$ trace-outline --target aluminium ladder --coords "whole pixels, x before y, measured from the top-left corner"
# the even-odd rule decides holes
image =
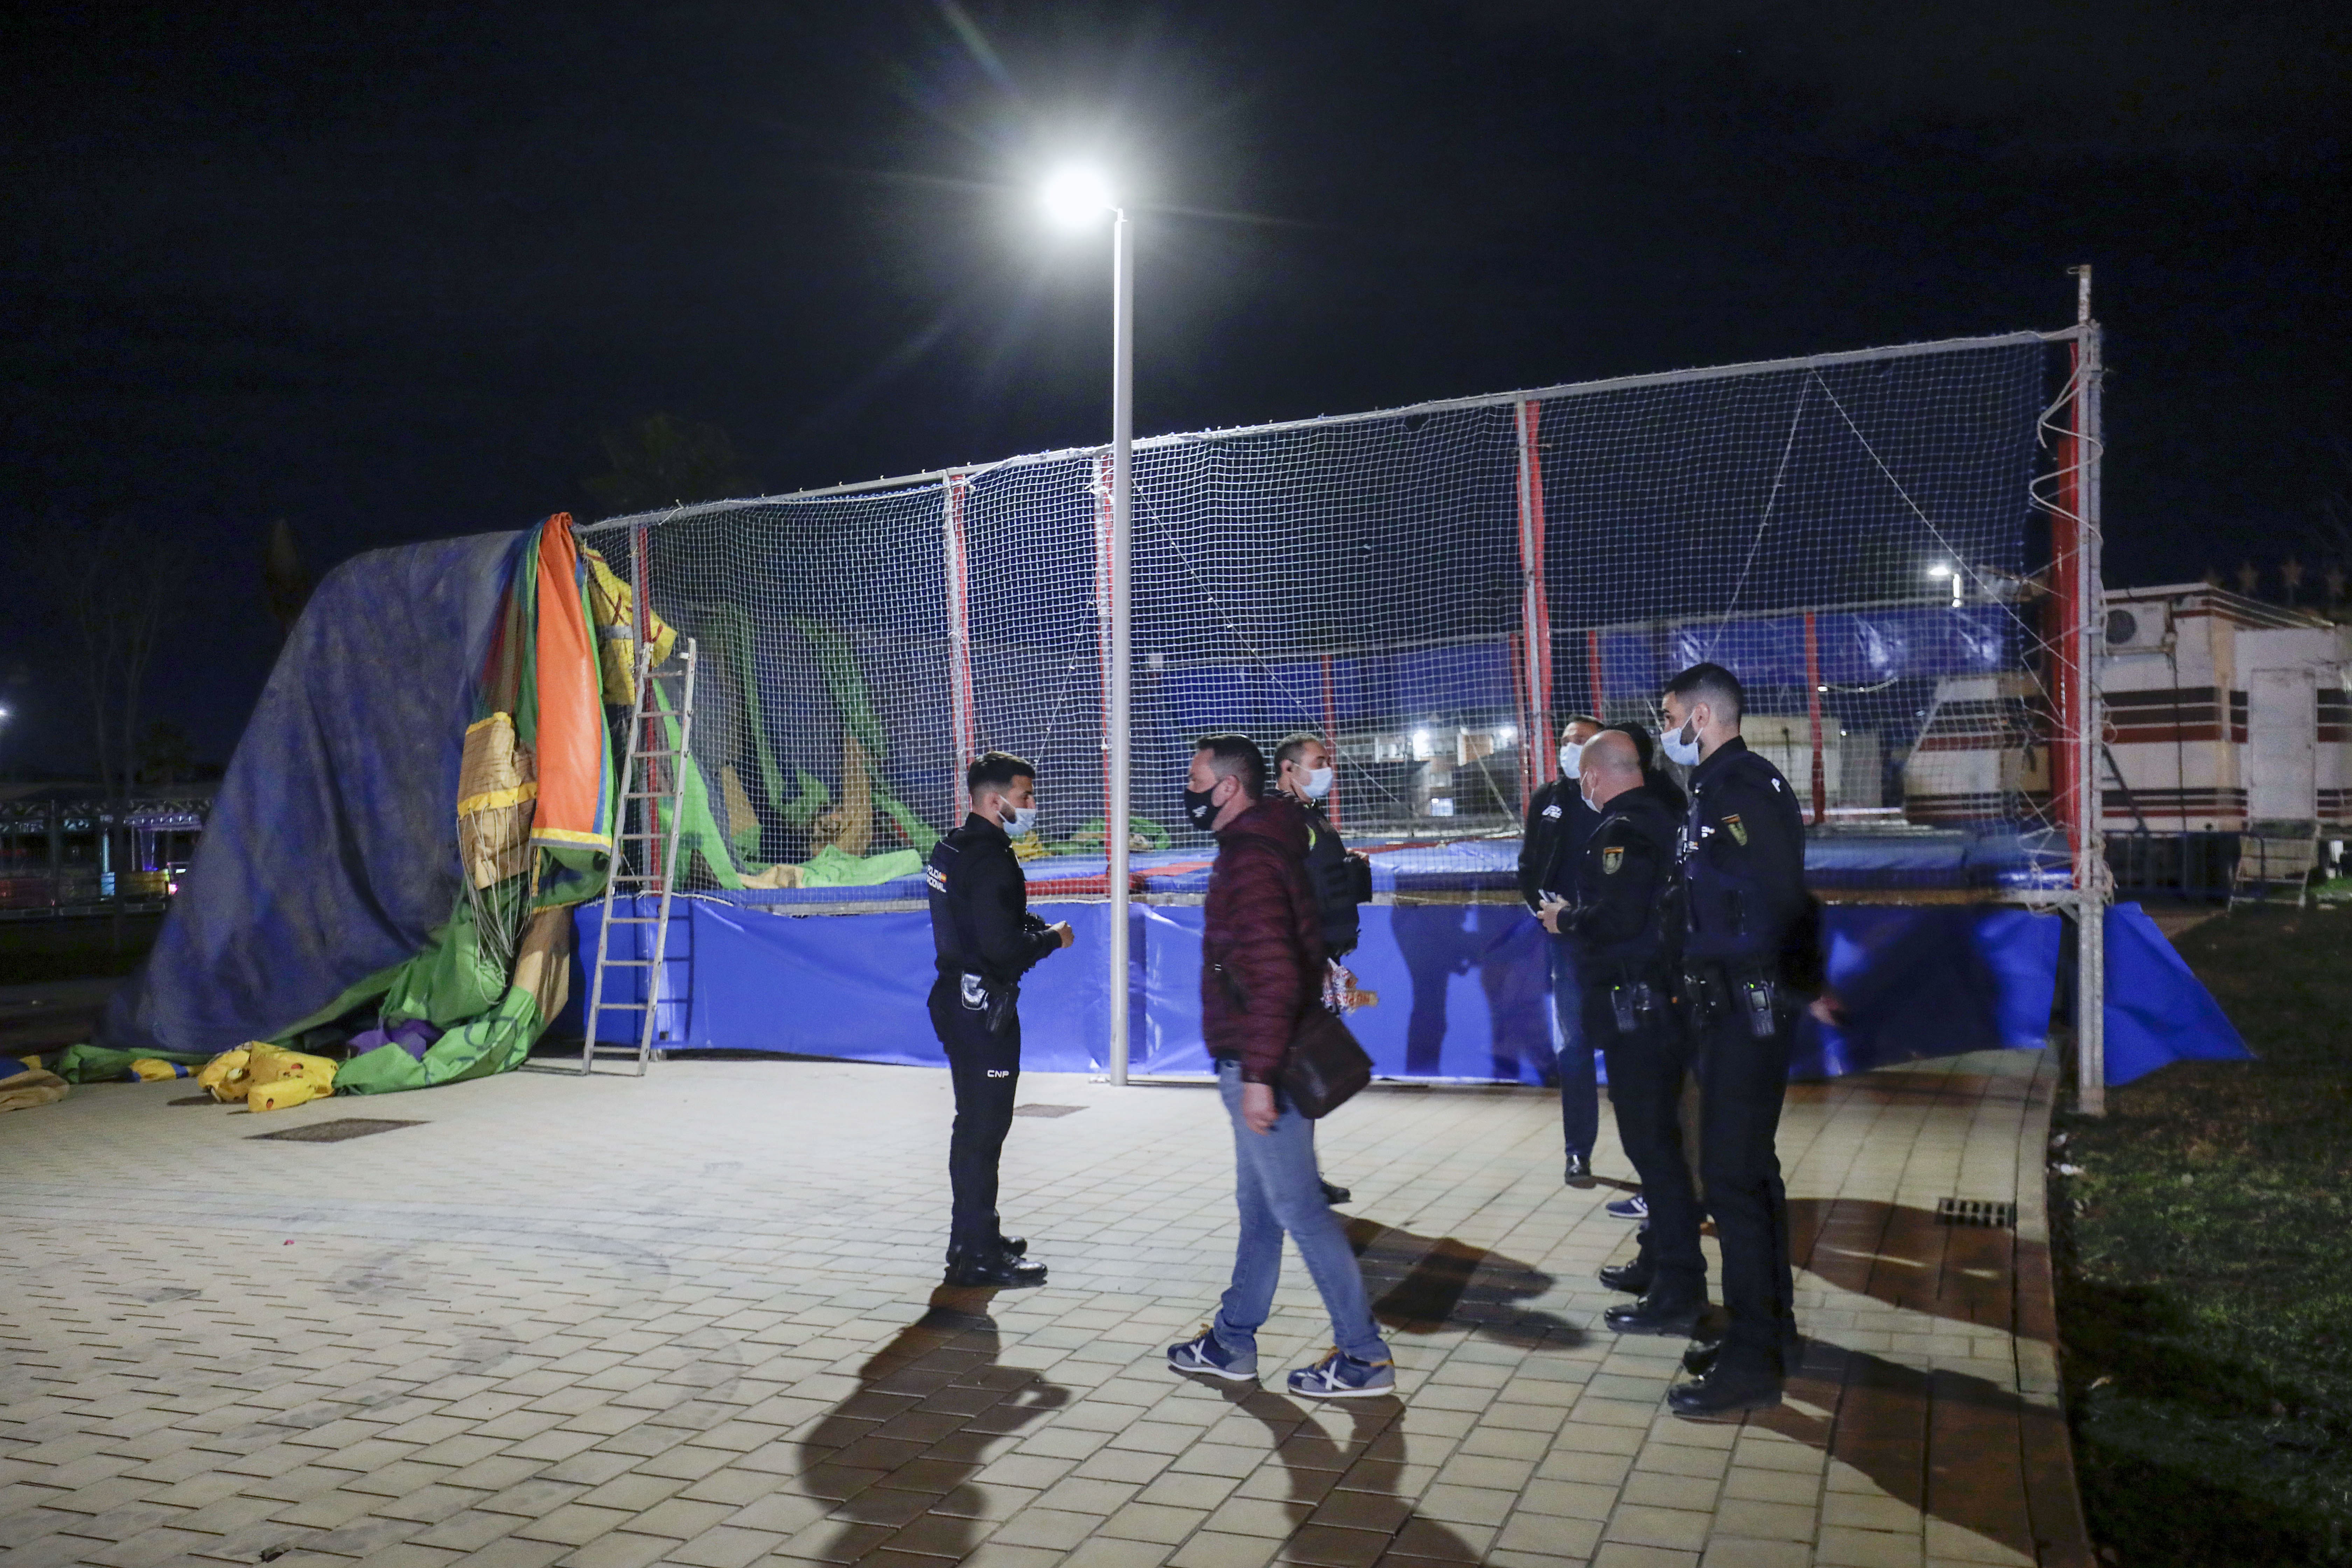
[[[691,736],[697,653],[696,640],[686,637],[669,665],[656,668],[649,642],[641,644],[613,856],[604,897],[580,1070],[587,1075],[600,1059],[634,1062],[636,1076],[643,1076],[654,1053],[677,858],[679,810]],[[642,1014],[635,1045],[600,1044],[598,1025],[603,1012],[634,1012]],[[607,999],[607,971],[639,969],[646,973],[640,1001]],[[650,944],[640,936],[622,945],[638,957],[614,956],[615,929],[635,934],[652,927]],[[657,895],[654,914],[644,913],[646,894]]]

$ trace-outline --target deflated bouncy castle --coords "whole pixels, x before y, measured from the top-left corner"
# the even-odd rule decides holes
[[[320,584],[265,689],[221,789],[194,866],[144,968],[111,1002],[98,1043],[130,1052],[213,1055],[257,1040],[295,1042],[332,1031],[352,1053],[334,1078],[338,1091],[379,1092],[464,1079],[517,1066],[564,1002],[571,963],[572,907],[602,892],[617,797],[605,705],[629,701],[635,648],[629,594],[559,513],[531,530],[368,552],[343,564]]]

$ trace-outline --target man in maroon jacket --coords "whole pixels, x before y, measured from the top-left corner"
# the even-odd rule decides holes
[[[1335,1346],[1319,1363],[1288,1374],[1292,1393],[1320,1397],[1371,1396],[1394,1392],[1393,1362],[1371,1316],[1360,1268],[1338,1218],[1323,1197],[1314,1148],[1314,1123],[1281,1102],[1276,1085],[1286,1050],[1307,1007],[1319,1006],[1327,960],[1318,907],[1306,877],[1307,826],[1303,809],[1286,795],[1266,794],[1267,764],[1259,748],[1244,735],[1211,735],[1197,742],[1183,801],[1193,826],[1216,834],[1218,851],[1206,901],[1202,954],[1202,1029],[1234,1134],[1239,1236],[1234,1277],[1213,1322],[1167,1353],[1176,1369],[1241,1381],[1257,1376],[1255,1334],[1271,1311],[1286,1232],[1297,1247],[1331,1319]]]

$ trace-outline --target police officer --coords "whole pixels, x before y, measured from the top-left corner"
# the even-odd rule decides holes
[[[1803,883],[1804,830],[1797,798],[1779,769],[1747,747],[1739,732],[1745,696],[1738,679],[1719,665],[1702,663],[1677,674],[1662,697],[1662,743],[1670,760],[1689,768],[1690,805],[1678,847],[1685,920],[1681,987],[1701,1089],[1700,1163],[1707,1210],[1717,1226],[1727,1327],[1719,1344],[1685,1358],[1701,1378],[1670,1390],[1669,1404],[1678,1415],[1712,1415],[1776,1405],[1796,1344],[1784,1189],[1774,1144],[1787,1080],[1792,1036],[1801,1000],[1784,981],[1783,963],[1811,905]]]
[[[1297,801],[1307,812],[1308,837],[1306,868],[1308,882],[1316,898],[1322,933],[1336,982],[1352,990],[1354,977],[1339,962],[1360,942],[1360,905],[1370,901],[1372,891],[1369,859],[1360,852],[1349,851],[1328,816],[1328,801],[1337,776],[1332,753],[1322,737],[1303,731],[1286,736],[1277,746],[1276,756],[1276,789]],[[1337,1205],[1350,1202],[1350,1190],[1324,1179],[1320,1184],[1327,1204]]]
[[[1681,921],[1675,903],[1676,822],[1645,784],[1640,750],[1623,731],[1605,729],[1583,745],[1577,781],[1583,802],[1597,814],[1595,825],[1572,861],[1569,899],[1547,897],[1542,916],[1547,928],[1573,942],[1585,1038],[1603,1050],[1622,1146],[1642,1180],[1650,1208],[1641,1254],[1634,1263],[1601,1271],[1604,1284],[1642,1292],[1640,1300],[1609,1309],[1606,1322],[1620,1333],[1689,1334],[1706,1303],[1706,1267],[1699,1245],[1697,1203],[1684,1156],[1676,1110],[1686,1066],[1683,1029],[1671,1008]]]
[[[971,814],[934,847],[925,871],[939,973],[929,997],[929,1015],[950,1067],[956,1108],[948,1156],[953,1205],[945,1283],[957,1286],[1034,1286],[1046,1279],[1046,1267],[1024,1259],[1026,1242],[1003,1235],[996,1208],[999,1159],[1010,1126],[1020,1068],[1019,981],[1029,968],[1074,940],[1068,923],[1048,925],[1026,909],[1025,879],[1011,844],[1034,827],[1034,767],[1017,756],[989,751],[966,771]]]
[[[1527,907],[1540,916],[1547,894],[1566,892],[1579,856],[1597,818],[1580,795],[1579,760],[1582,749],[1602,727],[1599,718],[1577,713],[1561,721],[1558,777],[1537,789],[1529,800],[1518,863],[1518,886]],[[1594,1042],[1584,1035],[1573,935],[1564,934],[1549,945],[1550,980],[1560,1045],[1556,1058],[1561,1099],[1565,1182],[1571,1186],[1590,1189],[1594,1184],[1589,1163],[1598,1131],[1598,1083],[1594,1067]]]

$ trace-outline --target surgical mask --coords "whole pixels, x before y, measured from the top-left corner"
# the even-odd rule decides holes
[[[1213,791],[1197,791],[1188,787],[1182,791],[1182,804],[1187,817],[1195,827],[1203,831],[1212,831],[1218,809],[1212,800]]]
[[[1560,774],[1564,778],[1572,778],[1578,775],[1584,742],[1570,739],[1564,739],[1560,743],[1558,752]]]
[[[1682,727],[1665,731],[1660,737],[1661,746],[1667,757],[1677,765],[1687,767],[1696,765],[1701,759],[1701,749],[1696,737],[1696,724],[1695,718]]]
[[[1587,808],[1597,814],[1601,807],[1593,799],[1580,777],[1579,785],[1580,797]]]
[[[1038,814],[1035,806],[1014,806],[1008,803],[1003,806],[1003,826],[1010,837],[1018,838],[1027,836],[1035,826]]]
[[[1308,799],[1319,800],[1327,796],[1333,787],[1336,777],[1335,768],[1327,766],[1307,772],[1303,789]]]

